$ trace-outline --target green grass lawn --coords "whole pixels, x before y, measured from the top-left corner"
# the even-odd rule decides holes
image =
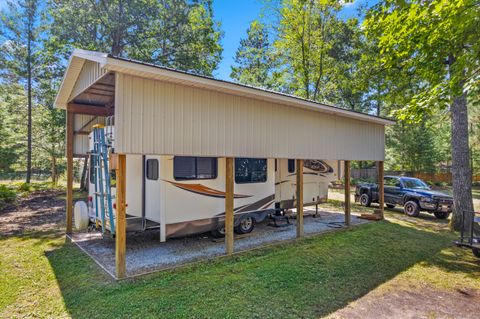
[[[231,258],[222,258],[119,283],[113,282],[85,255],[66,240],[60,230],[0,237],[0,318],[28,317],[125,318],[186,318],[311,318],[329,314],[379,286],[426,285],[439,289],[480,288],[480,265],[469,251],[452,247],[453,234],[447,231],[446,225],[431,218],[411,219],[399,213],[386,212],[388,220],[357,227],[349,231],[337,232],[242,254]],[[338,203],[332,200],[331,207],[338,207]]]

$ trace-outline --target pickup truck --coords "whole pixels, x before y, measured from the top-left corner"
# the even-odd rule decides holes
[[[433,214],[439,219],[447,219],[452,211],[453,203],[453,198],[447,194],[437,191],[431,190],[429,186],[420,179],[401,176],[384,176],[384,202],[388,208],[394,208],[396,205],[403,206],[405,214],[409,216],[416,217],[423,211]],[[378,184],[363,184],[356,187],[355,195],[355,201],[364,206],[369,206],[373,202],[379,203]]]

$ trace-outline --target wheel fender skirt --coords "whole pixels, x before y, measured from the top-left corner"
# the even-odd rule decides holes
[[[262,222],[268,215],[269,214],[273,214],[274,212],[274,210],[272,208],[271,210],[267,210],[257,211],[245,213],[239,216],[235,216],[235,219],[234,226],[238,226],[243,218],[250,217],[252,217],[255,221],[257,223]]]

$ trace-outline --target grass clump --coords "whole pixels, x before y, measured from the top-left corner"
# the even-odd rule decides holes
[[[40,181],[36,181],[31,183],[21,182],[0,182],[0,210],[4,208],[9,204],[14,203],[16,199],[26,196],[33,192],[51,190],[59,190],[64,189],[64,187],[56,185],[50,182]]]
[[[17,193],[12,189],[6,185],[2,184],[0,184],[0,209],[4,208],[7,204],[11,203],[16,199]]]

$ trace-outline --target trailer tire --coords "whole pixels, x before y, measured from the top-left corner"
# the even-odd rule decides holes
[[[478,248],[472,248],[472,252],[475,257],[480,258],[480,249]]]
[[[221,238],[225,237],[225,228],[223,225],[222,227],[212,230],[211,233],[214,238]]]
[[[252,231],[254,228],[255,224],[255,220],[253,217],[249,216],[246,216],[242,218],[239,223],[234,229],[237,234],[246,234],[252,232]]]
[[[363,193],[360,197],[359,201],[361,205],[366,207],[370,207],[372,200],[370,196],[366,193]]]

